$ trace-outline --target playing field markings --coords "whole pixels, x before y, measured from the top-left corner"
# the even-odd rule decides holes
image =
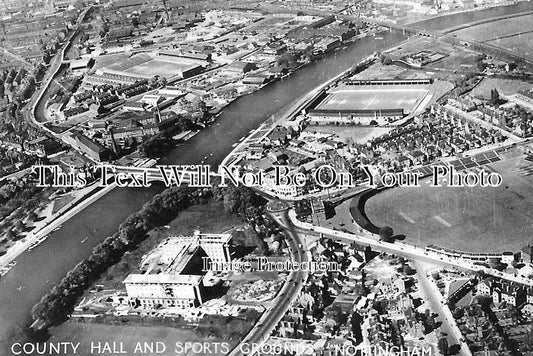
[[[492,173],[496,172],[497,174],[497,171],[489,166],[484,166],[483,169],[488,173]]]
[[[403,212],[399,212],[398,214],[407,221],[412,224],[415,224],[415,221],[404,213]]]
[[[452,225],[440,216],[438,215],[437,215],[432,218],[436,219],[439,222],[445,226],[449,228],[449,227],[453,226]]]

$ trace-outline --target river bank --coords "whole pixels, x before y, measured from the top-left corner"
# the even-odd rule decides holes
[[[6,266],[15,260],[21,254],[29,248],[33,244],[44,238],[59,227],[65,222],[94,202],[115,188],[116,184],[104,188],[94,185],[81,189],[73,193],[74,199],[66,205],[56,212],[49,215],[44,220],[39,222],[37,227],[37,231],[30,231],[23,238],[19,240],[11,247],[7,251],[3,256],[0,256],[0,268]]]
[[[339,80],[348,74],[356,70],[358,67],[370,62],[377,57],[373,54],[352,66],[336,76],[328,80],[317,87],[292,104],[282,115],[273,115],[255,130],[254,130],[231,151],[223,160],[221,164],[225,166],[236,164],[240,156],[244,153],[245,149],[253,138],[259,142],[271,132],[276,126],[281,124],[285,121],[296,116],[298,112],[305,109],[326,87]],[[263,134],[259,132],[264,131]]]
[[[0,313],[5,321],[0,326],[0,340],[8,341],[13,329],[30,322],[29,313],[34,304],[76,264],[90,253],[92,249],[107,236],[112,235],[127,216],[136,211],[152,196],[164,188],[156,185],[147,189],[118,188],[110,192],[64,223],[60,230],[52,233],[50,238],[30,253],[23,253],[19,256],[18,263],[0,282]],[[218,166],[233,149],[232,145],[273,115],[280,112],[285,112],[292,107],[294,102],[308,93],[324,82],[352,67],[355,63],[372,54],[395,45],[406,38],[400,31],[383,33],[384,40],[375,41],[371,38],[363,38],[343,49],[325,56],[301,69],[285,79],[274,82],[255,93],[238,98],[225,108],[215,124],[210,125],[191,138],[174,149],[166,156],[161,159],[161,164],[198,164],[204,157],[208,157],[205,163],[214,166]],[[90,232],[93,237],[83,245],[79,242]]]

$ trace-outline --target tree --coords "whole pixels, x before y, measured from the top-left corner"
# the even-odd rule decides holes
[[[492,89],[491,92],[491,105],[495,107],[496,107],[499,105],[500,101],[500,99],[498,91],[496,89]]]
[[[20,232],[24,230],[25,226],[23,222],[21,221],[23,220],[17,220],[15,223],[15,229]]]
[[[444,337],[443,337],[438,340],[438,348],[440,352],[443,356],[448,356],[449,354],[449,345],[447,339]]]
[[[289,68],[293,67],[296,63],[296,57],[294,54],[288,53],[284,53],[279,56],[277,60],[277,63],[280,67],[285,68]]]
[[[406,264],[403,268],[403,273],[406,275],[414,275],[416,272],[417,271],[410,266],[411,265]]]
[[[464,309],[462,308],[456,308],[453,312],[453,316],[455,320],[461,319],[464,315]]]
[[[331,311],[332,313],[332,319],[335,321],[336,325],[340,327],[346,320],[346,316],[342,311],[342,309],[338,306],[334,306]]]
[[[359,314],[359,313],[355,312],[352,314],[351,323],[351,328],[352,334],[355,339],[357,343],[359,343],[363,341],[363,337],[362,332],[361,325],[364,321],[363,317]]]
[[[382,226],[379,230],[379,235],[382,241],[389,242],[393,242],[392,235],[393,237],[393,230],[391,227],[387,226],[383,227]]]
[[[38,215],[34,212],[36,211],[31,211],[28,215],[28,220],[32,221],[36,221],[38,219]]]
[[[381,63],[385,65],[389,65],[392,64],[392,60],[389,56],[385,54],[381,54],[380,59]]]
[[[492,268],[500,271],[504,269],[507,265],[501,262],[502,261],[498,258],[489,258],[488,263],[490,268]]]
[[[15,239],[17,235],[13,230],[14,229],[10,229],[6,231],[5,235],[8,240],[13,240]]]
[[[144,157],[153,158],[157,157],[164,153],[168,152],[174,145],[172,138],[165,137],[162,133],[151,138],[145,142],[140,145],[138,149],[139,151]]]

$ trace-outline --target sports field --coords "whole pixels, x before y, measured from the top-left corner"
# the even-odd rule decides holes
[[[365,210],[369,219],[377,226],[391,226],[396,234],[406,234],[407,242],[424,246],[432,244],[465,251],[484,252],[518,251],[527,243],[533,241],[533,196],[530,189],[533,184],[533,162],[527,161],[520,156],[489,164],[487,169],[499,172],[503,178],[503,184],[498,188],[485,187],[465,188],[431,187],[423,181],[420,187],[391,189],[372,197],[366,204]]]
[[[493,45],[502,47],[516,52],[520,54],[529,55],[533,54],[533,15],[529,14],[508,19],[504,19],[467,28],[453,32],[459,37],[476,40],[489,43]]]
[[[428,93],[427,89],[407,87],[382,87],[378,88],[342,88],[330,94],[321,104],[317,106],[317,110],[374,110],[397,109],[403,109],[405,113],[409,113],[415,110],[419,104]]]
[[[529,55],[533,54],[533,32],[529,32],[518,36],[512,36],[494,40],[487,42],[493,45],[505,48],[518,53],[518,54]]]
[[[127,70],[128,73],[139,74],[144,74],[152,76],[158,75],[167,78],[171,78],[177,75],[182,71],[186,70],[194,66],[190,64],[186,64],[175,61],[175,62],[168,61],[156,59],[152,60],[132,67]]]
[[[483,24],[473,26],[453,32],[455,34],[460,38],[473,39],[481,41],[490,41],[498,38],[527,33],[533,31],[533,15],[525,15],[508,19],[504,19]]]
[[[143,53],[131,56],[131,57],[122,59],[113,63],[102,69],[104,71],[107,69],[113,72],[121,72],[125,74],[136,75],[148,78],[158,75],[165,78],[173,78],[181,74],[181,72],[198,66],[201,62],[190,59],[164,56],[155,56]]]

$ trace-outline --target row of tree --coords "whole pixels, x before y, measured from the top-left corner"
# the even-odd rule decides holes
[[[93,249],[90,255],[77,265],[34,306],[32,310],[33,319],[39,319],[48,325],[58,324],[66,318],[85,289],[105,271],[112,265],[118,262],[124,253],[145,239],[148,231],[157,226],[164,225],[173,219],[177,214],[191,204],[191,189],[184,187],[168,188],[154,197],[143,206],[141,210],[131,215],[120,225],[117,233],[108,237]]]
[[[232,186],[225,188],[214,187],[209,189],[194,189],[182,186],[169,188],[154,197],[143,206],[141,210],[129,216],[119,227],[117,232],[113,235],[108,237],[91,251],[90,255],[77,265],[32,308],[32,318],[41,320],[47,325],[56,325],[64,321],[85,289],[89,287],[100,275],[113,265],[119,262],[125,252],[133,249],[147,237],[147,233],[153,228],[167,224],[177,216],[179,212],[194,204],[202,204],[211,199],[220,201],[224,200],[224,207],[227,212],[240,216],[243,220],[251,222],[259,236],[258,226],[264,226],[265,222],[261,219],[260,206],[266,202],[249,188]]]

